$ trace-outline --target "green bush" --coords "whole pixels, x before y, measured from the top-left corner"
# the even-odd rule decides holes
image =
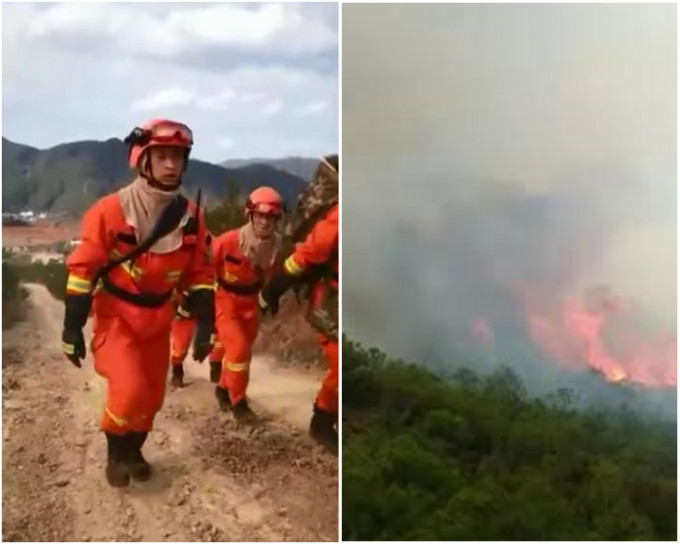
[[[343,540],[676,540],[676,437],[665,424],[642,420],[629,411],[580,411],[571,406],[572,392],[561,390],[550,400],[529,397],[520,378],[511,369],[504,368],[489,376],[481,376],[468,369],[458,371],[447,381],[421,368],[399,361],[389,361],[379,350],[370,350],[343,338]]]
[[[246,220],[243,202],[243,198],[235,184],[230,183],[228,187],[227,193],[223,201],[220,205],[206,213],[205,217],[206,225],[212,234],[216,236],[225,232],[242,226]]]
[[[65,264],[52,258],[48,263],[34,262],[27,264],[19,264],[15,266],[16,272],[24,283],[38,283],[46,286],[49,292],[58,300],[64,300],[65,296],[68,273]]]

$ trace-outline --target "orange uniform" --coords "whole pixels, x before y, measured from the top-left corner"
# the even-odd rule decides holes
[[[101,429],[108,433],[122,435],[130,431],[150,431],[155,415],[162,405],[170,351],[170,333],[173,320],[173,296],[177,288],[183,292],[214,288],[214,266],[206,247],[206,233],[202,221],[198,221],[195,233],[184,227],[181,247],[168,253],[144,252],[136,260],[115,267],[94,286],[92,280],[96,273],[110,259],[127,253],[137,244],[134,228],[127,224],[117,193],[102,198],[87,211],[82,221],[82,242],[69,256],[66,263],[68,270],[67,296],[93,293],[91,313],[94,319],[93,336],[91,345],[96,371],[108,381],[106,404],[100,423]],[[195,215],[195,206],[190,204],[187,214]]]
[[[321,281],[316,281],[312,289],[309,316],[322,304],[328,289],[338,290],[338,280],[339,206],[336,204],[331,207],[323,218],[316,224],[302,243],[297,244],[294,252],[285,262],[284,267],[286,272],[292,276],[301,276],[311,267],[317,265],[324,265],[331,270],[331,277],[328,283]],[[329,366],[328,371],[317,396],[316,403],[318,407],[327,412],[338,414],[338,366],[339,354],[337,329],[332,334],[325,330],[317,334]]]
[[[251,350],[258,334],[259,324],[258,293],[272,272],[273,266],[267,270],[254,266],[241,250],[239,243],[239,229],[234,229],[223,234],[214,240],[213,249],[216,271],[217,290],[215,296],[217,337],[224,351],[219,387],[229,392],[231,404],[235,405],[245,398],[249,377],[252,354]]]
[[[191,341],[193,338],[194,330],[196,326],[196,322],[195,318],[189,317],[182,317],[176,316],[172,323],[171,334],[171,355],[170,362],[172,366],[178,366],[182,365],[188,353]]]

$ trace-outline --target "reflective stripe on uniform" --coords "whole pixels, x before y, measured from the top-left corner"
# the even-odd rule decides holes
[[[244,372],[248,370],[250,363],[248,362],[239,363],[229,362],[225,362],[224,367],[228,370],[234,372]]]
[[[131,263],[128,261],[120,265],[123,270],[130,276],[135,280],[140,280],[143,273],[142,269],[136,266],[131,266]],[[112,257],[116,259],[123,257],[123,254],[114,249],[111,252]]]
[[[90,293],[91,289],[91,283],[89,280],[70,274],[67,281],[67,291],[78,293]]]
[[[225,281],[229,283],[234,283],[238,281],[239,277],[235,275],[225,271],[224,275],[223,276]]]
[[[186,290],[190,292],[206,289],[205,290],[215,291],[215,285],[213,284],[196,284],[191,286]]]
[[[121,427],[127,426],[128,425],[128,421],[124,418],[118,417],[112,413],[112,411],[107,407],[106,406],[105,411],[107,414],[115,424]]]
[[[170,282],[176,282],[180,279],[182,272],[181,270],[171,270],[166,273],[166,279]]]
[[[304,267],[301,267],[294,259],[292,255],[285,261],[284,268],[290,275],[297,276],[304,272]]]

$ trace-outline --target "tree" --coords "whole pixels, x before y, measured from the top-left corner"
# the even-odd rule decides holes
[[[226,194],[224,199],[220,205],[205,213],[205,220],[208,228],[213,235],[218,235],[232,229],[240,227],[246,222],[246,218],[243,203],[243,198],[237,184],[228,180]]]

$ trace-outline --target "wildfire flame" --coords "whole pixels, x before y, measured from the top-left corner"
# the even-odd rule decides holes
[[[669,334],[660,338],[644,338],[642,332],[635,326],[624,327],[625,319],[615,320],[617,316],[625,317],[635,309],[631,301],[618,297],[605,288],[592,289],[580,297],[574,296],[559,298],[545,296],[537,290],[523,287],[518,292],[523,309],[523,314],[528,338],[548,359],[568,370],[579,371],[590,367],[612,383],[629,382],[651,387],[669,387],[677,385],[677,338]],[[493,341],[493,332],[487,321],[478,317],[471,324],[471,335],[480,342],[489,343]]]

